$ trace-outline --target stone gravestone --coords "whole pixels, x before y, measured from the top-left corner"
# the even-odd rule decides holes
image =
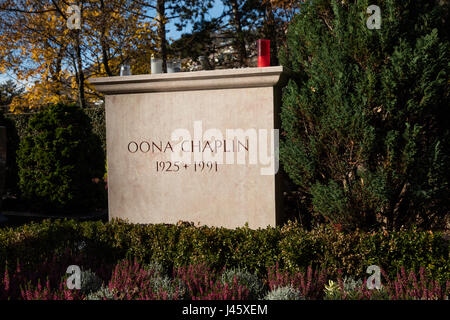
[[[278,169],[278,126],[279,84],[283,71],[283,67],[268,67],[179,73],[97,78],[89,79],[97,90],[105,95],[108,173],[108,198],[109,218],[121,218],[136,223],[176,223],[181,220],[209,226],[221,226],[232,228],[247,224],[252,228],[273,226],[281,221],[281,199]]]

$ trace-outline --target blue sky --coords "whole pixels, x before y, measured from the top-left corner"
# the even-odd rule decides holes
[[[178,32],[175,27],[174,22],[171,22],[167,24],[167,38],[170,39],[175,40],[179,38],[183,33],[187,33],[191,32],[192,28],[192,25],[188,24],[181,32]],[[221,15],[223,11],[224,7],[222,1],[218,0],[215,0],[215,2],[213,8],[209,11],[208,16],[209,14],[209,18],[217,17]],[[11,78],[11,76],[7,74],[0,74],[0,83],[1,83],[9,79],[16,81],[13,74]]]
[[[167,25],[168,31],[168,38],[170,38],[174,40],[179,38],[183,33],[190,33],[192,29],[192,25],[188,25],[180,32],[176,31],[176,27],[175,27],[173,22]],[[215,0],[214,5],[214,7],[209,11],[207,19],[217,17],[221,15],[223,11],[224,7],[222,1],[218,0]]]

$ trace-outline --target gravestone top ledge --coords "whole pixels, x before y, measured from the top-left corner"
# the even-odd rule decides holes
[[[278,86],[283,78],[284,71],[282,66],[273,66],[275,67],[253,68],[224,69],[205,71],[183,72],[164,74],[152,74],[108,77],[90,78],[89,82],[100,92],[107,95],[120,94],[157,92],[180,91],[208,90],[221,89],[244,88],[267,87]]]

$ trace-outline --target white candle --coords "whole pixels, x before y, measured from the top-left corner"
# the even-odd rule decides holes
[[[168,61],[167,64],[167,73],[173,73],[175,72],[174,67],[174,63],[172,61]]]
[[[120,72],[120,76],[127,76],[131,75],[131,69],[129,65],[125,64],[123,65],[121,65]]]
[[[151,74],[157,74],[162,73],[162,59],[152,57],[151,60]]]
[[[168,63],[168,73],[182,72],[181,71],[181,64],[180,60],[173,60],[169,62]]]

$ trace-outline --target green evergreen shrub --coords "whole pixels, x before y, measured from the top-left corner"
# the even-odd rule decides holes
[[[450,210],[450,135],[449,99],[450,51],[448,16],[448,1],[384,0],[375,2],[381,9],[381,29],[368,29],[366,22],[369,16],[366,11],[371,3],[366,0],[344,1],[319,0],[306,2],[291,25],[287,35],[287,48],[279,59],[293,75],[284,89],[281,117],[283,138],[280,144],[280,160],[286,172],[297,185],[305,205],[316,217],[350,229],[375,229],[380,226],[392,231],[415,224],[427,228],[442,228],[444,219]]]
[[[20,195],[18,171],[16,156],[20,143],[28,134],[27,130],[29,121],[37,112],[31,113],[8,113],[0,115],[0,125],[7,126],[7,154],[6,189],[9,193],[16,195]],[[105,109],[103,105],[98,107],[92,107],[83,109],[83,111],[89,118],[92,128],[92,132],[99,138],[103,152],[106,156],[106,137],[105,114]]]
[[[51,106],[36,114],[30,119],[27,134],[21,141],[17,155],[17,162],[19,169],[19,183],[23,198],[32,203],[34,209],[52,211],[62,210],[71,211],[105,206],[105,191],[100,179],[96,184],[94,178],[101,179],[103,175],[105,160],[98,138],[93,134],[88,118],[78,106],[58,104]]]
[[[15,129],[16,133],[20,140],[26,136],[27,134],[28,123],[30,119],[34,116],[35,116],[36,112],[32,112],[34,113],[17,113],[19,114],[12,113],[8,113],[4,114],[5,119],[11,121],[12,125]]]
[[[5,191],[16,195],[19,194],[19,189],[18,185],[19,181],[18,174],[18,170],[16,158],[16,152],[18,148],[20,141],[20,137],[16,126],[16,122],[7,115],[2,112],[0,114],[0,125],[7,127],[7,156],[5,184]],[[28,121],[28,118],[24,119],[20,118],[24,121],[22,122]]]
[[[415,229],[391,232],[381,231],[369,233],[358,231],[345,233],[336,231],[330,227],[323,227],[310,231],[304,231],[295,224],[287,224],[283,229],[284,236],[278,244],[281,254],[279,258],[283,266],[292,271],[305,271],[309,264],[315,269],[326,268],[329,274],[337,276],[340,270],[345,274],[361,278],[367,277],[366,268],[371,265],[376,265],[382,267],[392,278],[401,270],[401,266],[418,271],[420,266],[424,266],[427,271],[439,276],[441,280],[450,275],[449,254],[449,243],[441,233],[426,232]]]
[[[102,104],[102,106],[91,107],[83,109],[82,110],[86,115],[89,119],[92,128],[92,132],[99,138],[104,152],[106,153],[106,135],[105,112],[105,108]],[[40,112],[39,110],[35,112],[21,113],[5,113],[4,117],[7,121],[11,122],[12,127],[14,127],[19,140],[19,141],[23,139],[27,134],[28,122],[35,114]],[[17,142],[16,151],[18,147],[18,143]]]
[[[79,222],[57,219],[34,223],[15,228],[0,228],[0,273],[1,275],[7,262],[10,270],[16,269],[16,260],[21,261],[24,269],[31,269],[54,256],[63,256],[67,250],[87,257],[100,259],[102,265],[114,264],[124,258],[137,259],[142,262],[157,261],[164,266],[165,275],[174,268],[203,262],[214,270],[221,270],[225,265],[228,269],[239,268],[256,274],[261,278],[267,275],[267,268],[278,264],[281,270],[292,272],[305,272],[310,264],[314,270],[326,269],[328,276],[337,278],[340,270],[346,275],[358,278],[367,278],[367,266],[376,265],[385,270],[389,278],[395,278],[402,266],[407,270],[419,271],[422,266],[429,277],[444,283],[450,278],[450,252],[448,242],[441,233],[424,232],[415,229],[390,232],[377,231],[372,233],[356,232],[347,233],[337,232],[330,227],[307,231],[301,230],[297,224],[293,223],[281,228],[270,228],[255,230],[242,228],[231,230],[223,228],[164,225],[150,225],[132,224],[117,220],[106,223],[100,222]],[[271,259],[251,247],[258,247],[261,243],[270,245]],[[85,243],[83,250],[79,250],[80,243]],[[243,232],[249,236],[240,238]]]
[[[100,105],[102,106],[91,107],[83,109],[83,112],[89,117],[90,123],[92,127],[92,131],[100,140],[103,152],[104,152],[106,156],[106,133],[105,110],[105,105]]]

